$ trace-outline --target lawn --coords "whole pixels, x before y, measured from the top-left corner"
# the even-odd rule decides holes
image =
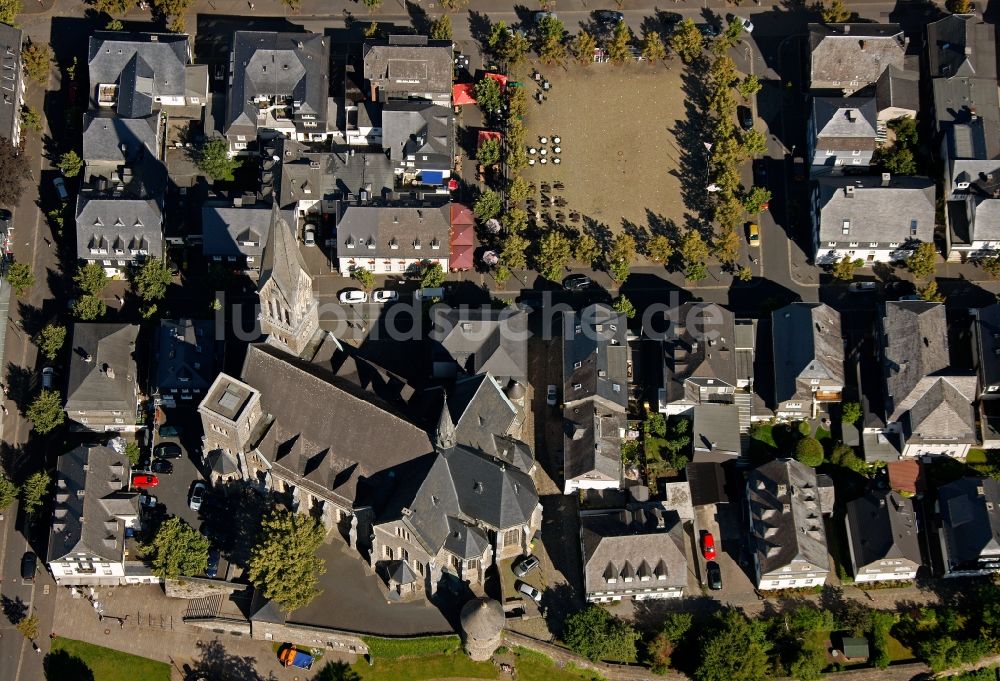
[[[519,646],[515,651],[516,657],[517,677],[522,681],[592,681],[604,678],[600,674],[571,665],[561,668],[557,667],[551,658],[543,654]]]
[[[423,681],[431,679],[460,678],[497,679],[498,673],[492,662],[474,662],[464,652],[459,651],[452,653],[393,659],[376,659],[371,667],[364,661],[356,662],[352,668],[363,681]]]
[[[52,651],[45,659],[46,677],[54,681],[63,681],[91,679],[95,681],[169,681],[171,677],[170,667],[165,663],[70,639],[60,637],[52,640]]]
[[[450,654],[460,649],[462,640],[457,636],[451,635],[449,636],[436,636],[416,638],[401,638],[397,639],[368,636],[361,637],[369,649],[370,655],[375,659],[394,659],[404,657],[414,657]]]
[[[893,663],[913,661],[916,658],[911,649],[906,646],[890,634],[887,640],[887,646],[889,657]]]

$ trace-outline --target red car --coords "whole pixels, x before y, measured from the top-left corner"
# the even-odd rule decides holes
[[[703,555],[706,560],[714,560],[716,557],[716,550],[713,535],[709,532],[704,532],[702,535],[702,549]]]
[[[157,475],[141,474],[133,475],[132,482],[133,486],[138,489],[148,489],[157,486],[159,481]]]

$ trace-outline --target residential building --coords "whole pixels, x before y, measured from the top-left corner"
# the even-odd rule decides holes
[[[977,392],[977,377],[951,368],[947,323],[944,304],[921,301],[888,301],[885,305],[879,328],[885,390],[885,429],[899,440],[902,457],[937,455],[965,458],[970,447],[976,442],[975,419],[973,405]]]
[[[385,206],[345,205],[336,226],[338,243],[338,266],[342,276],[348,276],[357,267],[366,268],[376,274],[402,273],[413,272],[426,265],[438,263],[446,272],[449,268],[450,244],[450,210],[447,204],[440,206]]]
[[[0,53],[2,53],[2,76],[0,76],[0,91],[3,97],[0,107],[0,136],[16,147],[21,142],[21,118],[25,89],[25,79],[21,60],[22,42],[22,30],[5,24],[0,24]]]
[[[878,117],[875,98],[870,96],[846,98],[814,97],[812,113],[808,123],[807,138],[807,156],[811,159],[812,175],[838,174],[845,168],[866,168],[871,165],[877,139]]]
[[[753,558],[757,586],[759,590],[802,588],[824,584],[829,571],[828,551],[823,516],[828,510],[823,508],[817,476],[813,469],[791,459],[779,459],[764,464],[748,474],[747,493],[749,513],[750,548]]]
[[[997,72],[995,44],[996,39],[992,26],[974,14],[950,14],[937,21],[929,23],[926,28],[926,48],[930,77],[936,79],[971,78],[996,79]]]
[[[393,99],[414,100],[428,100],[444,106],[450,106],[454,67],[453,46],[451,41],[432,40],[420,35],[391,35],[387,39],[366,41],[363,50],[363,76],[369,87],[368,94],[371,101],[386,102]]]
[[[919,69],[906,69],[895,66],[890,66],[884,70],[876,83],[875,90],[875,101],[877,113],[877,141],[881,142],[885,140],[887,124],[892,121],[903,118],[910,118],[915,119],[920,108],[919,95]]]
[[[938,536],[943,562],[943,576],[948,577],[986,575],[1000,572],[1000,503],[1000,482],[994,479],[966,477],[939,487],[935,510],[939,516],[940,525]]]
[[[1000,127],[975,113],[968,122],[952,124],[946,128],[941,146],[945,166],[944,189],[946,200],[944,215],[946,224],[946,255],[950,261],[962,261],[968,259],[978,259],[995,255],[1000,245],[1000,147],[997,143]]]
[[[330,51],[328,38],[321,34],[247,31],[236,31],[233,35],[233,45],[230,60],[227,106],[223,131],[233,152],[244,153],[259,135],[268,136],[282,135],[300,141],[321,141],[326,139],[337,122],[330,119],[329,75]]]
[[[199,118],[208,96],[208,66],[190,64],[191,56],[188,36],[184,34],[161,33],[129,33],[113,31],[95,31],[89,41],[88,68],[90,83],[90,108],[126,118],[144,118],[161,109],[175,116]]]
[[[564,422],[563,449],[564,494],[572,494],[579,490],[617,489],[622,485],[623,469],[621,450],[627,424],[626,414],[622,411],[609,410],[593,401],[586,401],[564,408],[563,415]]]
[[[135,353],[139,326],[119,323],[75,323],[72,330],[70,361],[65,410],[74,430],[133,432],[140,428],[137,424],[140,391],[138,386]]]
[[[775,411],[778,419],[797,420],[814,419],[831,404],[841,402],[845,380],[844,343],[840,313],[823,303],[792,303],[772,313],[772,328],[774,367]]]
[[[884,173],[879,177],[820,177],[813,187],[812,200],[813,241],[816,265],[831,265],[847,257],[869,265],[875,262],[892,262],[906,259],[920,242],[933,242],[936,200],[935,183],[930,178],[897,176]]]
[[[113,194],[94,194],[82,190],[77,198],[76,225],[77,257],[88,262],[98,262],[109,276],[119,275],[123,269],[137,266],[149,259],[162,259],[164,251],[161,201],[157,198],[139,198],[117,197]]]
[[[809,24],[810,84],[811,91],[826,91],[839,96],[847,97],[876,83],[885,70],[892,67],[903,68],[908,41],[901,26],[897,24],[851,23]]]
[[[208,261],[225,265],[254,278],[258,276],[263,258],[264,245],[269,241],[272,217],[272,207],[256,204],[244,205],[242,199],[239,206],[225,205],[202,205],[202,253]]]
[[[57,457],[54,491],[54,504],[48,546],[47,562],[57,586],[116,586],[120,584],[159,581],[140,563],[130,563],[125,531],[139,528],[139,495],[130,489],[130,471],[127,457],[109,447],[97,445],[81,445]]]
[[[705,403],[694,406],[691,433],[693,462],[716,462],[721,463],[739,458],[743,453],[738,406],[734,404],[714,403]]]
[[[525,310],[514,307],[501,309],[460,307],[434,310],[433,327],[430,332],[432,373],[435,378],[443,379],[489,373],[504,387],[511,381],[524,381],[527,369],[528,314]]]
[[[216,340],[215,320],[161,319],[156,339],[155,359],[156,373],[153,393],[169,408],[179,405],[195,406],[214,380],[217,373],[217,346],[222,342]]]
[[[391,100],[384,104],[382,110],[382,146],[394,165],[397,182],[403,190],[411,186],[422,187],[439,187],[444,194],[448,192],[446,185],[455,158],[454,117],[450,106],[417,100]]]
[[[382,152],[343,151],[311,152],[302,144],[289,139],[268,141],[267,153],[261,160],[264,183],[276,185],[279,205],[285,209],[295,208],[299,217],[330,216],[335,220],[341,202],[362,205],[386,201],[392,197],[395,180],[392,161]],[[278,156],[281,161],[274,161],[273,156]]]
[[[1000,448],[1000,304],[994,304],[986,307],[971,310],[973,317],[973,354],[979,383],[978,398],[978,406],[982,443],[985,448]]]
[[[855,583],[864,582],[914,580],[922,563],[918,534],[919,529],[913,500],[890,490],[871,490],[863,497],[847,502],[845,521],[852,571]]]
[[[688,566],[683,525],[676,512],[667,510],[658,503],[632,504],[623,509],[580,511],[580,536],[584,578],[584,596],[588,602],[601,603],[631,599],[636,601],[682,597],[687,581]]]

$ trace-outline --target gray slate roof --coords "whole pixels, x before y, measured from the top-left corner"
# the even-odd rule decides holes
[[[997,76],[994,27],[975,15],[956,15],[952,14],[927,25],[928,66],[932,78],[972,77],[995,80]]]
[[[388,40],[369,41],[365,43],[363,50],[363,77],[377,87],[382,95],[393,97],[404,97],[408,94],[450,94],[453,80],[453,65],[452,43],[448,41],[429,40],[422,36],[390,36]]]
[[[155,100],[160,97],[183,97],[186,91],[185,72],[188,49],[188,36],[183,34],[161,34],[97,31],[90,38],[88,60],[91,98],[96,101],[97,87],[102,84],[118,84],[116,113],[124,117],[135,118],[148,116],[157,106]]]
[[[971,478],[967,477],[939,487],[939,503],[942,531],[945,535],[948,552],[943,558],[954,569],[968,568],[981,558],[1000,554],[1000,481],[988,478]]]
[[[625,412],[607,410],[591,401],[564,408],[563,464],[565,480],[582,480],[604,482],[619,482],[622,477],[622,465],[621,456],[622,434],[627,424]]]
[[[884,363],[887,391],[887,414],[899,413],[900,407],[912,394],[924,378],[944,372],[950,364],[945,308],[944,304],[921,301],[888,301],[885,306],[882,322],[882,332],[885,338]]]
[[[696,405],[693,410],[691,437],[695,462],[716,460],[721,461],[741,455],[739,407],[734,404],[705,403]]]
[[[814,97],[813,102],[813,117],[816,133],[815,148],[820,149],[846,150],[865,149],[874,149],[877,123],[877,111],[874,97],[850,97],[846,98]]]
[[[272,204],[271,221],[267,240],[262,252],[262,259],[258,285],[258,292],[268,280],[273,279],[279,290],[283,292],[287,300],[292,300],[300,279],[300,273],[308,271],[297,240],[291,226],[296,224],[294,211],[279,211],[277,204]]]
[[[217,375],[216,358],[215,322],[211,320],[194,320],[185,318],[174,320],[161,318],[157,336],[156,369],[156,386],[162,393],[172,389],[180,391],[186,388],[193,393],[206,390],[212,383]]]
[[[99,197],[92,198],[86,193],[80,193],[77,202],[76,233],[77,239],[77,256],[84,259],[132,259],[131,250],[145,250],[150,258],[161,258],[163,253],[162,212],[158,199],[146,199]],[[90,253],[92,247],[107,249],[107,253],[99,255]]]
[[[818,379],[826,384],[835,383],[841,386],[845,385],[844,343],[839,312],[822,303],[799,303],[788,305],[772,313],[772,332],[774,353],[775,389],[776,404],[799,397],[805,399],[811,396],[811,380]]]
[[[97,562],[119,562],[123,560],[125,520],[138,516],[138,494],[127,491],[130,473],[127,458],[108,447],[82,445],[57,457],[57,468],[54,486],[54,506],[48,548],[48,562],[58,561],[70,554],[85,553]]]
[[[746,340],[737,339],[735,320],[732,312],[714,303],[684,303],[678,307],[671,333],[663,340],[664,382],[667,403],[685,399],[698,402],[699,386],[706,385],[708,380],[735,387],[740,376],[736,348]]]
[[[996,303],[979,309],[975,323],[978,343],[974,350],[978,356],[978,369],[981,381],[981,390],[985,391],[986,387],[992,385],[1000,385],[1000,303]],[[1000,397],[1000,395],[994,394],[993,396]]]
[[[71,414],[77,411],[96,411],[115,410],[122,411],[126,419],[134,417],[136,402],[136,383],[135,344],[139,329],[138,325],[115,323],[76,323],[73,327],[71,343],[71,354],[65,411]]]
[[[913,500],[902,496],[897,492],[889,490],[873,490],[864,496],[846,503],[846,522],[849,528],[853,556],[858,569],[885,559],[899,559],[911,561],[917,565],[922,563],[919,544],[917,520]]]
[[[417,168],[447,170],[451,169],[454,163],[454,116],[450,108],[428,102],[395,100],[386,103],[382,111],[382,147],[388,152],[391,159],[402,166],[409,157],[415,157]]]
[[[461,378],[447,395],[447,406],[454,424],[456,442],[484,452],[490,456],[499,456],[501,451],[509,451],[514,455],[514,450],[506,440],[496,438],[507,434],[517,418],[517,410],[490,374]],[[526,469],[521,461],[518,466],[526,470],[532,466],[529,462]]]
[[[976,397],[976,376],[971,376],[933,378],[929,385],[909,408],[906,418],[905,429],[908,444],[926,441],[946,441],[950,443],[976,443],[975,413],[973,403]]]
[[[809,37],[811,81],[813,87],[826,87],[826,83],[840,82],[844,87],[858,88],[875,82],[888,66],[902,67],[907,45],[902,28],[897,24],[840,23],[836,24],[809,24]],[[857,81],[859,85],[851,86],[851,81]]]
[[[358,153],[340,152],[306,153],[302,145],[292,141],[284,141],[285,154],[280,165],[280,190],[279,199],[283,208],[302,200],[359,199],[362,191],[367,191],[369,200],[385,199],[391,194],[394,184],[393,164],[384,153]]]
[[[606,410],[625,411],[628,402],[627,347],[626,343],[627,329],[625,316],[604,305],[593,305],[580,312],[564,312],[563,349],[563,402],[568,405],[589,399],[595,399],[601,402]]]
[[[929,178],[893,176],[887,187],[881,186],[881,179],[877,177],[823,177],[818,179],[819,227],[819,249],[825,249],[828,242],[844,243],[858,242],[863,249],[870,242],[903,244],[912,240],[932,242],[935,220],[935,182]],[[844,234],[844,221],[849,221],[849,232]],[[915,234],[913,228],[913,221],[917,221]]]
[[[480,308],[462,308],[435,309],[431,334],[432,360],[439,372],[448,373],[446,365],[456,365],[459,372],[471,375],[490,373],[505,383],[510,379],[521,379],[525,377],[527,368],[527,330],[528,316],[525,310],[513,308],[495,309],[490,307]]]
[[[465,560],[476,558],[482,555],[490,544],[489,540],[481,530],[454,517],[448,517],[449,534],[444,543],[444,549]]]
[[[272,208],[263,206],[240,207],[204,205],[202,209],[203,254],[208,257],[215,256],[229,257],[234,256],[253,257],[259,263],[270,234],[272,215]],[[256,245],[245,245],[252,241]]]
[[[137,164],[146,155],[158,158],[157,132],[160,120],[159,114],[138,118],[106,117],[96,115],[92,111],[84,114],[82,150],[84,160],[88,163]]]
[[[21,114],[19,107],[20,97],[19,90],[23,75],[21,59],[22,41],[22,30],[5,24],[0,24],[0,57],[3,69],[0,79],[0,92],[2,96],[0,103],[0,136],[13,141],[14,127]]]
[[[877,110],[881,112],[890,107],[914,111],[919,111],[920,107],[919,96],[919,71],[903,69],[894,65],[884,70],[876,84],[875,98]]]
[[[347,205],[336,226],[338,242],[338,257],[365,261],[369,259],[448,259],[450,252],[450,206],[447,204],[435,207],[381,206]]]
[[[796,572],[828,572],[828,552],[817,478],[814,470],[792,459],[780,459],[766,463],[749,473],[747,487],[751,521],[751,550],[756,553],[761,576],[780,570],[786,566],[794,566],[788,576],[795,576]]]
[[[967,158],[985,158],[992,159],[1000,157],[1000,143],[997,132],[1000,127],[1000,103],[998,99],[995,79],[963,77],[956,77],[951,79],[937,78],[932,81],[934,108],[938,129],[944,132],[957,124],[971,124],[968,130],[957,130],[954,146],[960,156]]]

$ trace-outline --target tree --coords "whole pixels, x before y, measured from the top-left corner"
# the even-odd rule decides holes
[[[21,495],[22,507],[26,515],[30,517],[34,517],[43,504],[44,499],[48,493],[52,480],[50,475],[43,470],[35,473],[27,478],[21,488]]]
[[[15,627],[26,639],[34,641],[38,636],[39,632],[39,619],[36,614],[32,614],[22,618],[16,623]]]
[[[911,149],[897,143],[891,147],[879,149],[876,155],[876,161],[885,171],[895,175],[913,175],[917,173],[917,166],[915,157]]]
[[[824,459],[824,453],[822,444],[813,436],[801,438],[796,444],[794,452],[794,458],[803,464],[814,468],[822,464]]]
[[[363,31],[363,34],[366,39],[372,39],[378,36],[379,30],[379,24],[375,21],[370,21]],[[295,0],[293,1],[297,2],[300,0]]]
[[[6,138],[0,137],[0,179],[0,204],[15,205],[19,203],[23,190],[23,181],[31,175],[26,156]]]
[[[550,64],[561,64],[565,58],[566,50],[563,42],[564,24],[553,15],[547,14],[537,23],[540,35],[539,55],[543,63]]]
[[[497,138],[486,138],[479,146],[476,157],[480,164],[484,166],[491,166],[498,162],[500,158],[501,147],[500,142]]]
[[[912,117],[904,116],[892,120],[887,123],[887,127],[893,131],[896,144],[900,144],[912,148],[916,146],[918,141],[918,132],[916,120]]]
[[[849,281],[853,279],[855,275],[855,271],[857,267],[856,262],[849,256],[845,255],[841,260],[834,265],[833,270],[833,275],[837,280],[844,281]]]
[[[64,176],[68,178],[76,177],[83,168],[83,161],[77,153],[73,150],[69,150],[61,155],[58,165]]]
[[[764,207],[768,205],[772,197],[770,190],[764,187],[755,186],[744,196],[743,203],[744,209],[749,213],[754,214],[758,214],[764,210]]]
[[[371,270],[364,267],[356,267],[351,273],[352,278],[360,284],[365,292],[369,292],[375,287],[375,277]]]
[[[35,43],[29,39],[22,48],[21,54],[23,67],[29,78],[36,83],[44,86],[48,81],[53,61],[53,50],[47,43]]]
[[[156,301],[164,298],[172,276],[170,271],[163,261],[157,258],[149,258],[133,276],[133,285],[142,299],[147,302]]]
[[[1000,255],[982,259],[980,262],[981,268],[995,278],[1000,276]]]
[[[633,659],[636,655],[636,642],[641,635],[631,625],[616,617],[597,605],[591,604],[582,610],[570,615],[564,623],[563,640],[569,648],[593,661],[599,661],[605,659]]]
[[[856,455],[853,448],[839,441],[831,450],[830,460],[833,464],[847,468],[858,473],[864,473],[867,468],[867,463]]]
[[[852,424],[858,421],[862,415],[862,409],[860,403],[851,401],[843,403],[842,408],[842,422]]]
[[[648,258],[656,263],[665,264],[670,260],[673,255],[673,246],[669,238],[661,234],[652,236],[647,242],[646,247]]]
[[[25,414],[28,420],[32,421],[34,428],[38,433],[45,434],[51,431],[64,422],[65,416],[62,406],[60,395],[57,391],[47,390],[42,390],[29,406]]]
[[[507,198],[513,203],[519,203],[527,199],[530,193],[530,185],[526,179],[519,175],[515,175],[510,181],[507,188]]]
[[[11,25],[15,24],[16,17],[22,10],[22,5],[21,0],[3,0],[0,3],[0,23],[5,23]]]
[[[704,38],[692,19],[688,18],[680,22],[670,39],[671,46],[685,64],[689,64],[702,54],[704,43]]]
[[[498,55],[502,61],[506,61],[509,67],[513,67],[520,63],[529,50],[530,46],[526,37],[519,31],[510,31],[505,36],[499,46]]]
[[[583,65],[588,65],[594,62],[594,53],[597,47],[597,42],[593,35],[583,29],[576,35],[571,44],[571,51],[577,62]]]
[[[141,455],[141,450],[140,446],[137,442],[133,441],[127,443],[125,447],[125,454],[133,468],[138,465]]]
[[[506,282],[512,274],[510,269],[505,264],[501,262],[495,268],[493,272],[493,277],[495,281],[500,288],[504,288]]]
[[[724,229],[716,238],[713,245],[713,255],[723,264],[729,266],[733,265],[739,257],[739,253],[741,241],[740,236],[735,229]]]
[[[440,263],[435,262],[424,266],[421,276],[421,288],[440,288],[444,283],[446,277],[446,273]]]
[[[21,120],[23,127],[24,127],[35,132],[41,132],[43,128],[42,118],[39,113],[27,105],[22,105],[21,114]]]
[[[745,213],[745,208],[743,203],[736,196],[726,190],[714,208],[714,215],[715,219],[724,232],[732,232],[742,220]]]
[[[19,262],[14,262],[9,268],[7,276],[8,282],[17,295],[22,295],[35,284],[35,277],[28,264]]]
[[[930,280],[928,283],[918,288],[918,293],[923,300],[930,302],[944,302],[944,295],[939,292],[936,280]]]
[[[50,361],[54,361],[62,348],[65,342],[67,332],[66,327],[61,325],[50,323],[45,326],[38,335],[37,343],[44,356]]]
[[[194,159],[197,167],[208,176],[214,180],[233,181],[235,172],[242,164],[242,160],[238,158],[229,156],[227,141],[220,137],[212,137],[203,143],[198,149]]]
[[[478,106],[485,115],[489,115],[500,110],[502,99],[500,85],[492,78],[484,77],[475,84],[474,91]]]
[[[538,242],[538,252],[536,258],[536,268],[545,278],[555,281],[562,275],[566,263],[571,257],[571,244],[565,235],[560,230],[552,230],[544,235]]]
[[[97,261],[91,261],[79,269],[74,277],[74,281],[82,292],[94,296],[100,296],[106,286],[108,279],[104,269]]]
[[[91,0],[91,3],[97,12],[113,16],[121,16],[126,14],[135,4],[134,0]]]
[[[370,13],[374,13],[378,10],[381,5],[382,0],[363,0],[364,5],[368,8]]]
[[[502,217],[501,222],[505,230],[509,233],[517,234],[523,232],[527,226],[528,220],[528,214],[523,208],[516,207],[511,209]]]
[[[628,26],[624,21],[620,21],[615,27],[611,40],[607,44],[606,49],[608,58],[612,63],[619,64],[630,63],[633,59],[633,55],[631,51],[631,45],[633,36]]]
[[[688,613],[667,613],[660,629],[646,646],[646,660],[654,673],[663,674],[670,668],[671,658],[674,651],[684,639],[692,624],[692,615]]]
[[[828,4],[823,4],[821,11],[821,17],[823,22],[828,23],[843,23],[849,21],[853,14],[847,9],[842,0],[833,0]]]
[[[362,681],[361,677],[345,662],[338,661],[336,662],[328,662],[311,681]],[[449,0],[454,2],[457,0]]]
[[[87,294],[78,298],[73,306],[73,314],[82,321],[93,321],[103,316],[107,312],[107,307],[103,300],[93,295]]]
[[[753,276],[752,270],[747,266],[741,266],[737,272],[737,277],[740,281],[745,282],[752,280]]]
[[[970,0],[947,0],[945,4],[948,11],[954,14],[970,14],[972,5]]]
[[[666,58],[666,48],[658,31],[650,31],[644,34],[641,52],[642,57],[651,64],[662,61]]]
[[[444,14],[433,21],[430,26],[429,37],[435,40],[452,40],[453,34],[452,22],[449,14]]]
[[[703,264],[709,254],[709,250],[702,237],[701,233],[696,229],[689,229],[683,237],[680,249],[680,253],[685,269],[688,269],[697,264]]]
[[[481,191],[474,204],[473,209],[475,216],[482,221],[486,221],[498,215],[504,206],[500,195],[487,187]]]
[[[813,432],[812,426],[810,425],[808,421],[803,420],[797,422],[796,425],[797,430],[802,437],[810,437]]]
[[[207,566],[210,543],[208,539],[182,519],[174,516],[162,523],[151,543],[142,547],[152,566],[153,573],[164,579],[175,579],[181,576],[194,576],[203,574]]]
[[[511,270],[524,270],[527,266],[526,252],[529,246],[529,241],[518,233],[510,233],[503,239],[500,257],[502,263]]]
[[[614,280],[619,283],[624,282],[628,277],[631,263],[635,256],[636,252],[636,239],[626,232],[621,232],[615,238],[612,243],[611,251],[608,255],[609,267],[609,273]]]
[[[762,85],[759,79],[756,75],[748,75],[738,83],[737,90],[742,97],[748,101],[762,89]]]
[[[16,484],[11,481],[3,472],[0,472],[0,513],[7,509],[14,501],[17,497],[19,490]]]
[[[746,158],[753,158],[761,155],[767,152],[766,138],[765,134],[761,131],[754,128],[743,132],[740,147],[742,156]]]
[[[582,233],[574,240],[573,247],[573,258],[577,261],[591,265],[600,257],[602,250],[596,239],[591,235],[587,233]]]
[[[320,594],[317,577],[325,572],[325,561],[314,554],[324,540],[326,532],[321,524],[310,515],[284,511],[275,511],[262,521],[260,537],[252,550],[248,566],[248,575],[251,582],[263,591],[264,596],[272,600],[288,612],[306,605]]]
[[[441,0],[440,4],[444,7],[449,11],[458,11],[465,8],[468,4],[470,0]]]
[[[907,258],[906,263],[907,267],[914,276],[920,278],[931,276],[935,273],[936,267],[936,251],[933,242],[920,242],[911,255]]]
[[[739,611],[728,609],[715,615],[715,624],[702,637],[699,664],[695,672],[695,681],[754,681],[772,677],[768,656],[771,647],[766,624],[763,620],[750,620]]]
[[[624,295],[620,295],[614,299],[612,306],[614,310],[625,315],[627,319],[633,319],[636,315],[637,311],[633,303]]]

